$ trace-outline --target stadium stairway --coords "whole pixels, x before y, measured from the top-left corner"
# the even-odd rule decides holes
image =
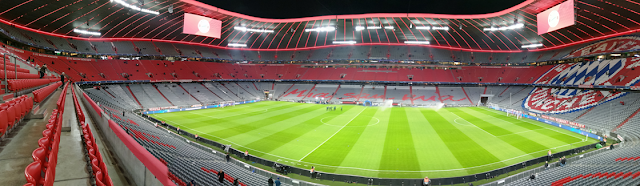
[[[31,115],[45,115],[45,118],[39,118],[25,119],[15,126],[11,132],[0,138],[0,166],[0,176],[0,182],[3,185],[22,185],[26,183],[24,171],[27,166],[28,165],[33,162],[32,155],[33,150],[38,148],[38,140],[42,137],[42,133],[46,128],[51,111],[56,108],[56,102],[62,91],[61,90],[57,90],[48,96],[49,98],[38,104],[33,106],[33,110],[31,111]],[[64,144],[60,146],[65,146],[68,144]],[[62,169],[57,169],[61,172],[62,172]]]

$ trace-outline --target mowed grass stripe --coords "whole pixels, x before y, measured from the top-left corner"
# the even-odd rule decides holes
[[[368,169],[368,170],[345,168],[340,168],[334,173],[347,174],[355,174],[370,177],[374,177],[378,176],[378,171],[381,159],[381,156],[383,149],[378,147],[384,147],[387,124],[390,120],[391,109],[375,109],[377,110],[373,116],[369,124],[364,130],[350,152],[345,158],[340,166],[343,167],[354,167]]]
[[[338,115],[348,111],[354,107],[345,107],[344,112],[328,111],[322,111],[322,114],[315,117],[299,121],[294,125],[290,127],[274,133],[253,142],[246,145],[244,145],[253,149],[268,153],[276,149],[288,144],[293,143],[293,141],[299,138],[316,129],[320,126],[325,125],[321,121],[323,118]],[[252,154],[259,156],[265,155],[264,153],[258,152],[253,152]],[[296,148],[291,148],[291,151],[296,151]],[[245,150],[241,146],[240,150],[241,149]],[[315,111],[319,113],[321,112]]]
[[[464,168],[458,161],[432,126],[433,124],[428,122],[421,112],[422,108],[405,108],[407,114],[408,122],[413,124],[410,126],[413,139],[421,170],[444,170]],[[462,170],[453,171],[431,172],[424,172],[419,177],[429,176],[430,177],[445,177],[453,172],[463,174],[467,174],[467,170],[462,169]]]
[[[473,125],[474,125],[495,136],[498,136],[512,134],[514,133],[510,131],[495,125],[488,123],[481,119],[475,117],[457,108],[451,108],[447,110],[468,122]]]
[[[227,144],[234,144],[234,148],[241,150],[249,150],[250,154],[274,161],[282,159],[281,163],[302,168],[310,168],[313,164],[319,171],[375,177],[399,178],[446,177],[460,176],[487,171],[524,161],[538,155],[542,156],[546,151],[533,155],[518,146],[529,146],[526,140],[538,142],[538,144],[557,147],[553,152],[565,150],[572,148],[566,142],[538,133],[551,132],[569,138],[571,142],[580,141],[580,135],[532,120],[524,119],[507,118],[504,113],[480,108],[443,108],[437,111],[419,108],[404,108],[400,107],[385,109],[368,106],[365,112],[362,106],[336,105],[344,107],[344,111],[326,111],[325,105],[265,101],[257,103],[221,108],[208,109],[160,114],[157,118],[164,117],[173,125],[206,138]],[[413,157],[407,158],[405,151],[391,156],[389,150],[404,151],[397,147],[406,145],[413,147]],[[405,161],[407,165],[385,165],[394,160]],[[484,132],[479,126],[488,127],[502,131]],[[572,147],[594,143],[595,139],[575,144]],[[297,161],[313,151],[308,157],[300,162]],[[463,114],[455,115],[464,110],[469,117]],[[459,117],[470,121],[454,120]],[[341,126],[352,120],[346,128]],[[411,140],[398,140],[409,137]],[[380,119],[379,124],[367,126],[376,123]]]
[[[248,116],[253,116],[267,113],[264,110],[265,107],[272,111],[275,111],[283,109],[289,108],[293,105],[285,104],[274,104],[270,105],[266,105],[263,107],[254,108],[250,107],[248,108],[228,111],[224,108],[202,109],[205,110],[217,110],[197,114],[193,113],[197,111],[186,111],[167,113],[155,114],[151,116],[157,116],[171,120],[178,119],[188,119],[194,121],[202,122],[204,124],[214,124],[228,121],[233,122],[238,119],[247,117]],[[236,111],[243,113],[240,115],[233,115],[228,113],[235,113]],[[211,114],[211,117],[206,116]]]
[[[568,144],[555,138],[551,138],[541,133],[545,130],[552,130],[547,128],[543,128],[531,130],[524,128],[507,121],[505,121],[495,117],[481,113],[473,109],[465,108],[460,108],[468,113],[486,121],[490,121],[496,125],[503,128],[504,128],[516,133],[509,135],[497,136],[502,139],[506,141],[505,137],[514,137],[511,135],[519,135],[528,139],[546,147],[549,149]],[[522,123],[527,124],[525,119],[520,119],[519,122]]]
[[[406,113],[405,108],[393,107],[391,111],[391,115],[390,117],[395,119],[389,122],[385,139],[382,156],[379,168],[381,170],[391,170],[414,171],[420,170],[419,161],[416,152],[410,126]],[[378,175],[381,177],[388,177],[389,172],[382,172]]]
[[[210,133],[221,138],[228,138],[237,135],[241,134],[267,126],[271,125],[285,118],[291,117],[313,111],[321,109],[323,107],[320,105],[312,105],[305,108],[299,109],[289,112],[285,112],[274,115],[270,117],[261,119],[259,120],[225,129],[213,132]]]
[[[436,111],[430,110],[422,110],[423,117],[427,119],[431,125],[461,165],[465,167],[472,167],[486,164],[489,162],[499,162],[501,160],[485,149],[448,121]],[[504,164],[499,165],[504,167]]]
[[[274,113],[283,114],[299,110],[305,108],[312,107],[312,105],[304,104],[294,104],[290,105],[282,105],[275,108],[270,109],[272,112],[266,112],[262,111],[252,112],[248,114],[218,119],[212,118],[214,120],[209,120],[198,125],[194,124],[191,128],[204,132],[210,133],[219,131],[250,123],[258,122],[270,117],[274,116]],[[277,120],[270,120],[275,122]]]
[[[193,133],[197,134],[201,134],[206,133],[211,134],[212,132],[225,129],[242,124],[244,124],[239,122],[246,122],[259,120],[263,117],[267,117],[273,114],[262,111],[256,112],[249,112],[244,118],[240,118],[241,116],[231,117],[238,119],[232,120],[230,118],[220,119],[210,118],[202,121],[198,121],[197,118],[209,118],[204,116],[198,115],[193,116],[193,114],[188,111],[183,111],[181,112],[175,112],[170,115],[154,116],[162,120],[168,121],[172,121],[174,123],[179,122],[181,127],[190,129]],[[274,104],[275,106],[270,110],[274,111],[278,111],[286,109],[296,109],[295,106],[307,107],[310,105],[302,104]],[[252,116],[253,117],[245,118],[248,116]],[[219,139],[218,137],[213,139]]]
[[[539,133],[566,143],[573,143],[581,141],[581,140],[575,137],[571,136],[573,134],[567,134],[559,132],[552,130],[540,130]],[[550,125],[544,127],[540,126],[530,123],[529,119],[524,118],[522,119],[526,122],[524,123],[515,123],[519,121],[518,120],[518,119],[511,117],[504,117],[500,117],[502,120],[513,123],[516,125],[522,126],[526,128],[538,128],[536,129],[544,128],[548,128],[555,127]],[[499,117],[500,115],[494,112],[492,112],[486,109],[480,108],[473,108],[482,113],[492,116],[497,116]],[[530,120],[532,121],[530,122],[538,122],[536,121]],[[547,125],[546,123],[542,126]],[[559,130],[563,130],[565,129],[561,129]]]
[[[350,120],[342,121],[346,126],[327,141],[310,154],[300,161],[315,163],[321,163],[325,165],[336,166],[341,165],[344,160],[360,137],[360,136],[365,129],[367,124],[371,121],[371,117],[376,111],[376,109],[370,109],[359,107],[356,109],[366,109],[359,114],[349,123],[345,123]],[[336,168],[328,167],[322,170],[329,172],[334,172]],[[337,122],[333,120],[329,122]],[[337,131],[340,128],[336,128]],[[356,127],[349,127],[354,126]]]
[[[456,108],[457,109],[451,109],[453,113],[461,117],[467,121],[481,128],[486,131],[491,132],[495,135],[500,139],[521,150],[527,153],[531,153],[546,149],[547,147],[529,139],[528,138],[518,134],[514,134],[514,133],[500,127],[484,121],[484,120],[478,118]],[[500,136],[505,135],[507,136]]]

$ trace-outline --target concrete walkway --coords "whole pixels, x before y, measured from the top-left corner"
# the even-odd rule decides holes
[[[135,185],[131,178],[128,177],[128,175],[124,173],[124,169],[120,166],[117,157],[113,156],[108,147],[108,146],[103,139],[101,131],[96,130],[100,128],[98,128],[89,116],[87,109],[94,109],[92,108],[87,108],[81,103],[80,105],[82,110],[85,115],[85,121],[89,126],[96,141],[99,150],[107,167],[109,176],[110,176],[112,181],[114,185],[121,186],[126,186]],[[80,101],[82,94],[79,94],[79,91],[76,91],[78,101]]]
[[[45,102],[41,104],[38,113],[44,113],[45,119],[33,119],[22,122],[4,139],[0,142],[0,185],[22,185],[27,183],[24,175],[24,171],[28,164],[33,162],[31,155],[33,151],[38,147],[38,139],[42,138],[42,133],[46,128],[47,121],[53,109],[55,109],[56,104],[55,104],[60,94],[61,90],[56,90]],[[56,172],[61,172],[58,168]]]
[[[65,111],[63,115],[62,128],[58,157],[58,163],[56,167],[56,175],[54,185],[66,186],[67,185],[91,185],[91,176],[87,168],[87,163],[85,157],[83,142],[81,136],[81,132],[78,125],[73,99],[71,91],[72,85],[70,85],[66,93],[65,106]]]

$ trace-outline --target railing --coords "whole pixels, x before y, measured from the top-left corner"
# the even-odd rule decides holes
[[[87,111],[94,121],[94,126],[98,128],[103,133],[102,138],[107,144],[112,151],[119,159],[123,168],[131,177],[136,185],[142,186],[153,185],[175,186],[175,184],[170,180],[168,167],[150,153],[123,130],[119,125],[112,121],[108,115],[104,115],[102,110],[87,94],[83,92],[82,100],[85,106],[93,108],[94,109],[87,109]]]

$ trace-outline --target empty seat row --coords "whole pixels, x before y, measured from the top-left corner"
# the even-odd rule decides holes
[[[113,186],[113,184],[110,177],[109,178],[108,170],[96,143],[95,144],[95,139],[88,124],[81,122],[82,129],[83,135],[83,139],[87,155],[87,159],[91,168],[92,175],[95,179],[96,186]]]
[[[16,71],[24,73],[29,73],[30,71],[26,69],[20,68],[19,67],[17,68],[11,63],[7,63],[6,70],[9,71]],[[0,63],[0,68],[1,70],[5,70],[4,63]]]
[[[52,84],[48,86],[41,88],[37,90],[33,91],[34,101],[39,103],[40,102],[41,102],[58,88],[62,83],[63,82],[57,82],[59,83]]]
[[[213,169],[207,169],[203,167],[201,167],[201,171],[202,170],[208,173],[212,173],[218,175],[219,172]],[[235,179],[231,176],[228,174],[224,174],[224,179],[230,182],[230,183],[234,183]],[[242,186],[248,186],[245,183],[239,182],[239,185]]]
[[[17,79],[36,79],[41,77],[37,74],[33,74],[21,72],[17,72]],[[6,73],[7,79],[15,79],[16,77],[16,72],[12,71],[7,71]],[[4,79],[5,77],[5,72],[4,70],[0,70],[0,79]]]
[[[57,158],[59,147],[61,132],[62,118],[64,111],[64,106],[66,95],[64,92],[67,90],[68,84],[67,84],[60,95],[56,104],[57,109],[54,109],[46,125],[46,129],[42,133],[43,137],[38,140],[39,147],[32,152],[33,162],[27,166],[24,173],[27,183],[25,186],[35,186],[37,185],[52,186],[55,180],[55,171],[57,163]]]
[[[15,124],[19,123],[29,112],[33,106],[33,99],[25,95],[21,96],[1,104],[0,105],[0,137],[10,132],[16,126]]]
[[[59,79],[52,78],[48,78],[46,79],[18,79],[8,80],[8,85],[9,85],[8,89],[11,91],[17,91],[26,89],[43,85],[49,84],[49,83],[57,81]]]

